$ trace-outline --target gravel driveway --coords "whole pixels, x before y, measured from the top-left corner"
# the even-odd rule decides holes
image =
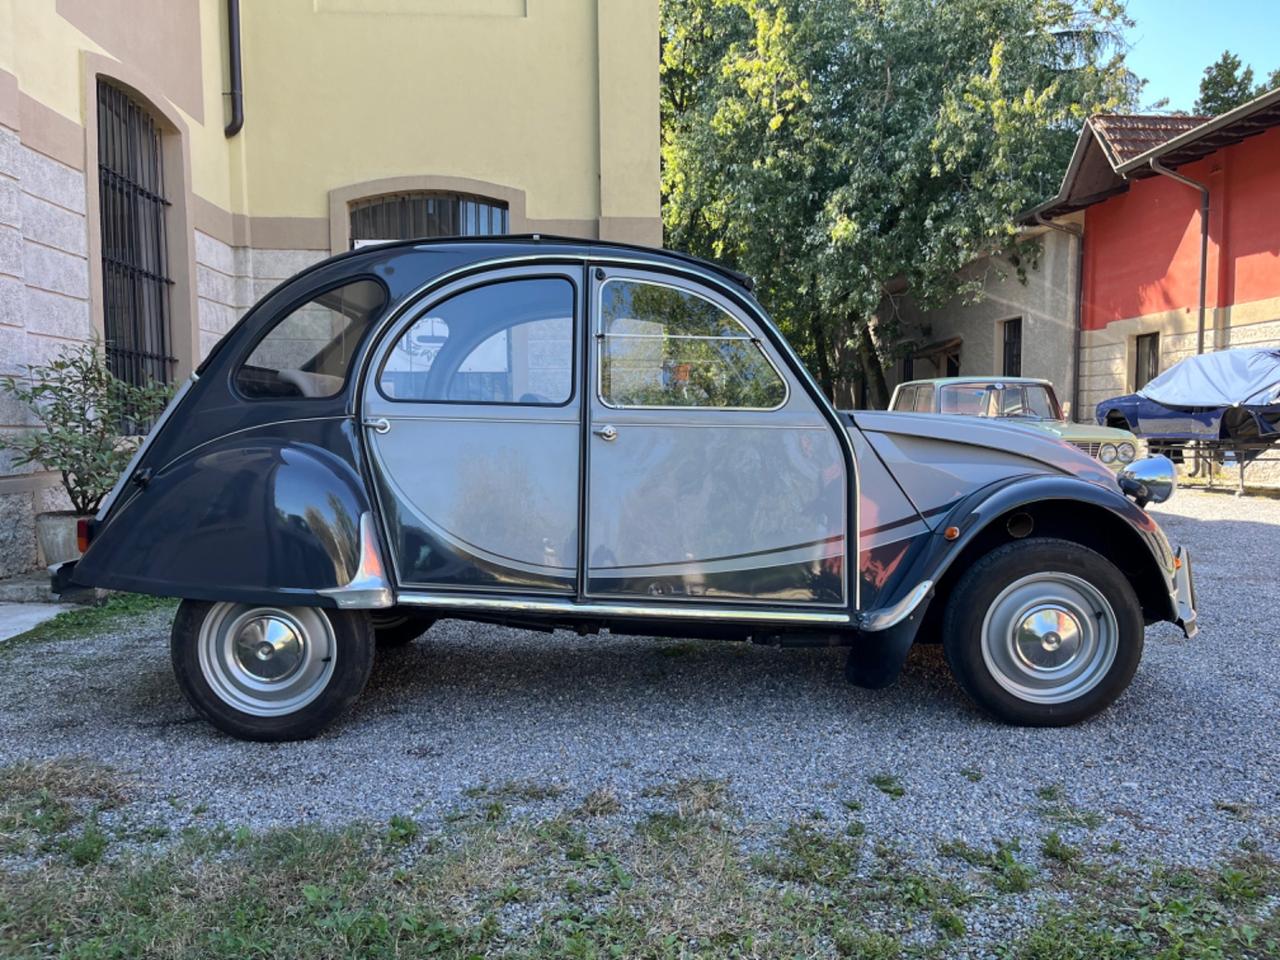
[[[540,634],[451,622],[441,623],[416,644],[381,656],[367,690],[350,715],[318,741],[263,746],[230,740],[194,716],[171,678],[164,618],[148,616],[121,632],[84,641],[35,642],[0,654],[0,766],[24,759],[87,757],[112,765],[132,780],[131,801],[114,815],[169,827],[220,822],[262,827],[412,815],[428,827],[509,781],[557,786],[516,801],[539,813],[575,806],[596,787],[609,786],[621,801],[621,819],[643,816],[653,808],[655,787],[684,777],[723,780],[744,821],[769,832],[816,812],[837,824],[857,813],[876,837],[931,860],[939,841],[961,838],[976,845],[1058,829],[1095,849],[1118,842],[1134,857],[1197,864],[1219,860],[1247,840],[1280,854],[1280,655],[1276,561],[1280,554],[1280,501],[1183,491],[1155,512],[1172,540],[1192,548],[1203,630],[1193,643],[1164,623],[1148,630],[1145,656],[1131,690],[1103,716],[1071,729],[1037,730],[999,726],[977,713],[953,683],[937,648],[916,648],[899,683],[872,693],[845,684],[839,651],[774,649],[724,643]],[[869,783],[877,775],[891,775],[905,791],[899,798]]]

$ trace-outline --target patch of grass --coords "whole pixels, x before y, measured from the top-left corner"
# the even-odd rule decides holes
[[[983,772],[975,768],[966,767],[959,771],[963,777],[973,783],[977,783],[981,781],[984,776]]]
[[[700,649],[699,645],[693,642],[685,641],[677,641],[659,646],[657,651],[660,656],[671,658],[676,658],[690,656],[696,654]]]
[[[604,785],[593,790],[587,794],[582,803],[577,809],[580,816],[593,817],[607,816],[619,812],[622,806],[614,790],[609,785]]]
[[[86,821],[79,836],[74,839],[64,843],[64,848],[72,861],[81,866],[97,863],[102,859],[108,845],[108,838],[99,825],[95,816]]]
[[[395,845],[401,845],[410,843],[418,837],[420,832],[419,826],[412,818],[400,815],[394,815],[390,818],[386,833],[388,843]]]
[[[1020,850],[1020,842],[1016,839],[1009,841],[998,841],[993,850],[985,850],[973,846],[963,841],[948,841],[939,845],[939,853],[958,859],[987,871],[996,890],[1008,893],[1021,893],[1030,890],[1036,873],[1033,868],[1017,859],[1016,855]]]
[[[902,956],[902,946],[899,938],[879,932],[845,929],[837,932],[834,938],[835,945],[840,956],[860,960],[895,960]]]
[[[895,775],[888,773],[879,773],[868,778],[868,782],[883,793],[895,799],[901,798],[906,792],[905,787]]]
[[[513,780],[497,785],[484,784],[464,790],[464,796],[474,799],[483,798],[510,803],[536,803],[559,797],[564,793],[564,788],[557,784],[540,782],[529,780],[517,781]]]
[[[643,792],[645,796],[656,797],[672,800],[681,816],[693,816],[726,809],[728,796],[728,784],[727,780],[702,777],[692,777],[650,787]]]
[[[1095,829],[1103,823],[1105,818],[1097,812],[1079,809],[1072,806],[1066,801],[1064,788],[1059,784],[1040,786],[1035,792],[1037,798],[1042,801],[1037,811],[1043,818],[1066,827],[1082,827],[1088,829]]]
[[[1250,804],[1241,802],[1219,800],[1214,803],[1215,809],[1229,814],[1239,819],[1247,819],[1250,815],[1252,809]]]
[[[962,917],[954,911],[939,908],[933,911],[931,918],[935,927],[948,937],[963,937],[966,932],[966,925]]]
[[[1057,831],[1052,831],[1043,838],[1041,845],[1041,853],[1045,857],[1063,864],[1071,864],[1079,860],[1081,856],[1081,852],[1079,848],[1066,843]]]
[[[21,762],[0,769],[0,854],[47,852],[60,847],[69,851],[77,844],[65,836],[100,810],[116,808],[125,799],[122,782],[114,770],[91,761],[63,759],[43,762]],[[100,842],[105,849],[106,838],[94,822],[92,833],[87,826],[81,836],[90,835],[85,846],[75,848],[82,855],[86,855]]]
[[[35,627],[6,641],[0,649],[4,651],[28,643],[81,638],[108,631],[126,621],[144,615],[161,612],[172,615],[176,610],[179,601],[175,599],[125,593],[111,595],[102,603],[66,611]]]
[[[830,835],[808,825],[792,824],[782,838],[780,853],[757,858],[757,866],[764,873],[782,880],[795,881],[826,886],[836,886],[847,880],[857,868],[863,846],[853,838]]]

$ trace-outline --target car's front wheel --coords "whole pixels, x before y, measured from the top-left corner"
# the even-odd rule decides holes
[[[1058,539],[1030,538],[1000,546],[975,562],[956,584],[947,607],[943,639],[945,655],[960,685],[985,710],[1005,722],[1035,726],[1063,726],[1091,717],[1113,702],[1128,687],[1141,657],[1145,624],[1137,597],[1126,576],[1103,556],[1081,545]]]
[[[176,678],[182,691],[199,713],[220,729],[238,738],[262,741],[297,740],[311,738],[345,710],[361,692],[372,670],[375,638],[367,613],[297,606],[268,606],[223,602],[187,601],[180,605],[171,633],[171,655]]]

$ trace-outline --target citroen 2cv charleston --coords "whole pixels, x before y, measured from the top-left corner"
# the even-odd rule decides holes
[[[409,641],[442,617],[519,627],[848,645],[847,677],[863,687],[889,684],[915,640],[940,640],[958,681],[978,704],[1005,722],[1068,725],[1100,711],[1124,690],[1138,666],[1146,624],[1172,620],[1192,635],[1196,619],[1188,555],[1176,554],[1142,505],[1169,496],[1173,468],[1162,458],[1136,462],[1118,476],[1080,451],[1037,431],[978,419],[834,410],[751,294],[749,278],[680,254],[612,244],[532,236],[392,243],[330,258],[278,286],[243,317],[175,397],[94,519],[85,523],[83,558],[54,572],[56,582],[181,597],[170,646],[177,681],[198,712],[235,736],[272,741],[312,736],[353,702],[369,676],[376,646]]]

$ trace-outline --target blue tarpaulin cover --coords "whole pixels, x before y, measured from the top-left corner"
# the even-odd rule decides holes
[[[1280,349],[1231,349],[1186,358],[1153,379],[1139,391],[1140,395],[1163,405],[1173,407],[1264,406],[1280,404]]]

